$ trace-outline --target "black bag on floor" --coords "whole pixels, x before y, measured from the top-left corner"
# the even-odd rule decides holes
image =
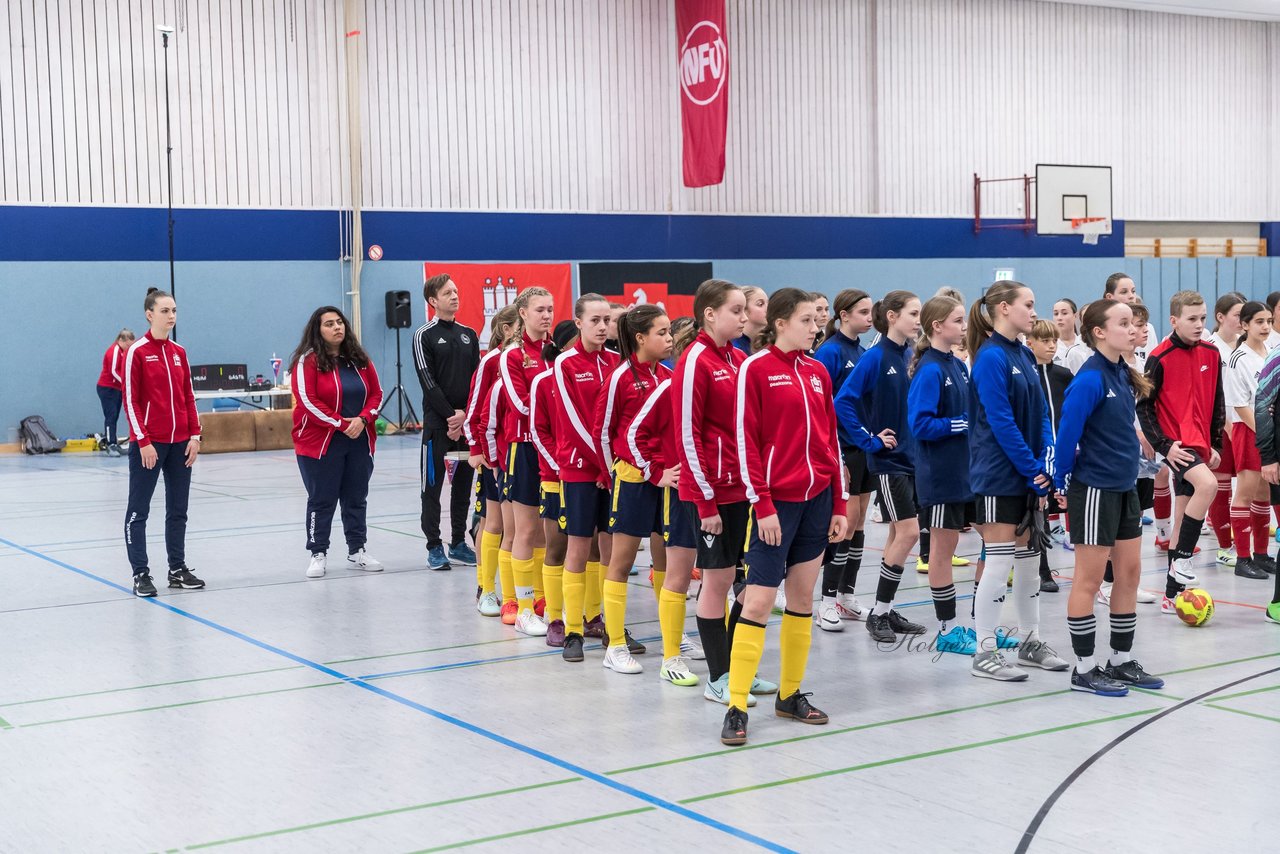
[[[23,419],[20,423],[20,438],[23,452],[29,454],[41,454],[59,452],[65,448],[66,442],[57,438],[48,427],[42,416],[34,415]]]

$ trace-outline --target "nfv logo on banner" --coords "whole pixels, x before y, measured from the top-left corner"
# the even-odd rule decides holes
[[[681,108],[683,181],[686,187],[702,187],[721,183],[724,177],[730,73],[726,31],[725,0],[676,0],[676,39]]]
[[[699,105],[709,104],[719,96],[727,79],[727,47],[720,29],[714,22],[704,20],[698,22],[689,31],[681,48],[680,78],[683,91],[690,100]]]

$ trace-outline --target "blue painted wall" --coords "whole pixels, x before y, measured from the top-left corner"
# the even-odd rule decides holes
[[[383,293],[399,288],[420,294],[422,260],[713,260],[717,276],[771,288],[792,284],[832,294],[854,285],[878,293],[901,286],[927,295],[946,283],[975,298],[1002,267],[1037,290],[1042,306],[1063,295],[1082,303],[1100,295],[1105,276],[1122,269],[1134,277],[1162,333],[1167,325],[1167,300],[1177,289],[1197,288],[1210,300],[1233,288],[1258,297],[1280,288],[1280,258],[1169,260],[1127,259],[1113,255],[1118,238],[1100,244],[1093,257],[1045,257],[1039,252],[1081,250],[1080,240],[1039,238],[1009,231],[974,236],[968,220],[828,220],[782,217],[638,217],[605,215],[381,214],[366,217],[367,241],[383,243],[388,260],[363,265],[363,338],[387,386],[394,382],[395,333],[385,328]],[[122,325],[143,332],[142,298],[148,285],[168,286],[163,210],[0,207],[0,286],[7,322],[8,368],[0,373],[0,442],[23,416],[41,412],[58,435],[75,436],[101,429],[95,386],[102,353]],[[335,212],[179,211],[177,270],[180,338],[196,362],[247,362],[252,373],[268,373],[271,353],[288,356],[310,311],[324,303],[344,304],[345,282],[337,255],[337,216]],[[409,366],[405,384],[416,400],[416,379]],[[415,325],[423,320],[421,298],[414,298]],[[933,250],[955,252],[951,257],[928,257]],[[856,257],[876,251],[890,257]],[[991,245],[1004,249],[975,255]]]

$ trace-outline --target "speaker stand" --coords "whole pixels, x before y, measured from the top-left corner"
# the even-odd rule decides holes
[[[397,400],[398,412],[397,432],[415,434],[420,431],[420,423],[411,400],[403,388],[402,381],[401,328],[396,327],[397,349],[396,373],[397,383],[383,402],[381,410],[384,415],[393,400]],[[406,408],[411,420],[406,428]]]

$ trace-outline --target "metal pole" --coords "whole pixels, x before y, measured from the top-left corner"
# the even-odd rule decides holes
[[[173,149],[171,135],[169,77],[167,56],[170,33],[162,32],[162,44],[164,52],[165,118],[166,122],[167,193],[168,198],[167,213],[168,243],[170,282],[170,293],[176,299],[175,255],[174,250],[173,183],[172,153]],[[177,339],[176,326],[172,334],[173,340]]]

